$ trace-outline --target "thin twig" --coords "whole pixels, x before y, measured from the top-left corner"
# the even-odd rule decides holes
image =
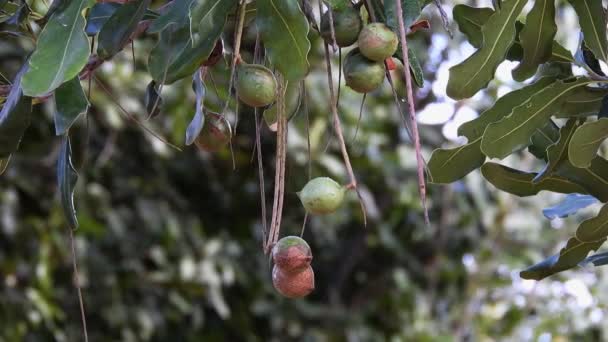
[[[88,336],[86,318],[84,303],[79,278],[79,274],[76,253],[75,243],[73,229],[69,228],[68,227],[71,247],[74,278],[74,283],[77,293],[78,297],[81,316],[81,320],[83,329],[84,341],[88,342]]]
[[[366,209],[362,197],[360,193],[355,175],[351,164],[342,130],[339,114],[338,114],[336,97],[334,91],[330,56],[328,43],[324,42],[325,57],[328,82],[330,97],[330,108],[332,113],[334,130],[338,139],[343,159],[350,182],[346,187],[354,189],[357,194],[363,215],[364,225],[367,226],[367,218]],[[319,10],[322,11],[322,6],[320,1],[319,4]]]
[[[175,145],[169,142],[158,134],[146,126],[137,119],[134,115],[130,113],[114,98],[112,94],[103,84],[97,77],[98,76],[93,76],[96,82],[104,92],[108,95],[110,99],[120,110],[126,118],[132,121],[142,128],[145,131],[151,135],[155,138],[164,143],[168,146],[176,150],[181,152],[183,150]]]
[[[359,116],[357,122],[355,131],[353,136],[351,140],[351,144],[355,142],[360,125],[362,118],[363,111],[367,93],[364,93],[362,97],[362,99],[360,107]]]
[[[405,27],[402,13],[403,13],[401,1],[395,1],[395,7],[397,15],[399,28],[399,32],[401,43],[401,47],[404,63],[403,71],[405,76],[407,93],[407,97],[409,108],[409,114],[412,127],[412,132],[416,152],[417,170],[421,203],[424,211],[424,215],[425,223],[429,226],[430,222],[426,200],[426,187],[424,169],[424,164],[421,151],[421,144],[416,120],[416,116],[412,84],[411,76],[409,71],[410,67]]]

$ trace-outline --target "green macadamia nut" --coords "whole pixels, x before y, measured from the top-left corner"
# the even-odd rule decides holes
[[[358,38],[358,46],[362,54],[367,58],[374,61],[382,62],[387,58],[392,56],[396,52],[398,44],[398,39],[395,33],[386,25],[382,23],[373,23],[365,26],[361,31]]]
[[[342,186],[330,178],[326,177],[319,177],[311,180],[307,183],[299,194],[299,197],[306,211],[312,214],[320,214],[318,215],[333,213],[340,207],[344,199],[346,189]]]
[[[354,8],[349,6],[342,10],[338,11],[332,11],[334,28],[334,34],[337,45],[341,47],[347,47],[357,42],[358,37],[363,25],[359,12]],[[332,44],[330,12],[326,11],[321,18],[321,23],[320,32],[323,39],[328,43]]]
[[[209,112],[205,114],[205,122],[201,131],[194,142],[199,149],[208,152],[214,152],[227,145],[231,138],[231,128],[229,123],[225,117],[216,113]]]
[[[358,49],[353,49],[345,58],[343,68],[346,85],[352,89],[360,93],[366,93],[375,90],[383,83],[385,75],[385,67],[383,62],[377,62],[369,60],[360,53]]]
[[[239,65],[237,72],[236,87],[239,99],[246,104],[252,107],[262,107],[272,104],[276,99],[278,91],[277,82],[271,70],[261,65],[249,64],[244,64]]]

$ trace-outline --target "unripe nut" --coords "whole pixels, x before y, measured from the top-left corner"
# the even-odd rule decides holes
[[[273,268],[272,274],[273,284],[276,290],[282,295],[289,298],[301,298],[311,293],[315,287],[314,272],[311,266],[304,267],[300,272],[294,273],[289,273],[284,271],[275,265]]]
[[[306,211],[312,214],[327,214],[335,212],[343,202],[346,189],[342,186],[330,178],[326,177],[320,177],[310,180],[298,194],[301,201]]]
[[[214,152],[227,145],[231,138],[231,129],[229,123],[225,117],[216,113],[209,112],[205,114],[205,123],[201,131],[194,142],[199,149],[208,152]]]
[[[383,62],[378,62],[372,61],[363,56],[358,49],[354,49],[345,57],[343,69],[346,85],[357,92],[362,93],[366,93],[375,90],[381,85],[384,80],[385,74],[385,67]]]
[[[336,10],[332,12],[334,28],[334,35],[337,45],[341,47],[347,47],[357,42],[358,37],[363,25],[359,12],[354,8],[349,6],[342,10],[338,11]],[[332,44],[332,42],[329,11],[326,11],[321,18],[321,22],[320,33],[322,37],[327,43]]]
[[[272,257],[275,265],[285,272],[290,273],[296,273],[309,266],[312,259],[311,249],[305,240],[296,236],[288,236],[279,240],[272,249]]]
[[[362,54],[367,58],[374,61],[381,62],[395,53],[398,45],[398,39],[395,33],[386,25],[382,23],[373,23],[365,26],[361,31],[358,38],[358,46]]]
[[[240,64],[237,71],[236,89],[240,100],[251,107],[261,107],[269,105],[276,99],[278,91],[277,82],[271,70],[261,65],[249,64]]]

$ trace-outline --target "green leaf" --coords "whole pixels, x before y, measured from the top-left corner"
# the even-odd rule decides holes
[[[454,19],[457,23],[461,32],[466,36],[470,44],[477,48],[481,46],[483,41],[481,29],[485,23],[494,12],[492,8],[477,8],[464,5],[458,5],[454,7]],[[523,49],[518,36],[525,26],[519,20],[516,24],[516,35],[514,43],[507,53],[506,58],[510,60],[519,61],[523,59]],[[574,60],[571,53],[557,42],[553,40],[552,45],[552,51],[550,61],[555,62],[571,62]]]
[[[513,78],[518,81],[523,81],[534,75],[539,65],[548,61],[551,57],[553,40],[557,30],[555,19],[555,0],[536,0],[532,9],[529,13],[526,20],[526,24],[519,36],[519,39],[523,48],[523,58],[520,64],[512,72]]]
[[[428,167],[431,182],[436,183],[448,183],[456,181],[482,165],[486,158],[480,149],[483,133],[488,125],[492,123],[500,120],[511,113],[512,108],[528,101],[530,97],[544,89],[553,83],[555,79],[550,77],[545,77],[532,84],[523,88],[511,92],[498,99],[492,107],[485,111],[477,118],[471,121],[463,123],[458,129],[458,134],[466,136],[469,143],[459,147],[450,149],[438,149],[434,151],[428,163]]]
[[[583,1],[577,0],[569,0],[569,3],[573,6],[578,16],[581,28],[586,44],[596,57],[608,63],[607,51],[608,49],[608,41],[606,35],[606,29],[607,23],[605,10],[602,4],[602,0],[587,0]]]
[[[550,257],[539,263],[528,268],[520,273],[520,276],[524,279],[529,279],[540,280],[547,277],[565,270],[567,270],[576,266],[585,259],[589,252],[596,250],[601,246],[604,240],[590,243],[585,243],[580,241],[575,238],[571,238],[567,243],[567,245],[557,254]]]
[[[346,0],[324,0],[324,4],[325,3],[333,10],[338,11],[342,10],[347,7],[350,6],[350,1]]]
[[[566,100],[555,115],[557,118],[582,117],[597,114],[602,104],[602,100],[608,93],[608,88],[581,87],[572,92],[566,99]]]
[[[85,29],[86,34],[90,36],[94,36],[98,34],[107,20],[112,16],[117,9],[121,7],[121,5],[116,3],[96,3],[90,10],[87,16],[87,21]]]
[[[463,62],[451,68],[447,88],[447,94],[454,99],[462,99],[471,97],[481,89],[485,87],[493,77],[497,67],[504,60],[509,49],[512,45],[515,39],[515,23],[518,16],[527,2],[526,0],[510,0],[502,5],[501,9],[493,14],[484,25],[482,28],[483,45],[477,51]]]
[[[199,71],[196,71],[193,76],[193,87],[195,92],[196,100],[195,109],[195,113],[194,117],[188,126],[186,132],[186,145],[191,145],[199,135],[204,126],[205,121],[204,110],[204,104],[203,106],[206,91],[205,86],[202,79]]]
[[[10,163],[11,155],[8,156],[3,158],[0,158],[0,175],[1,175],[5,172],[8,167],[9,163]]]
[[[476,48],[482,47],[483,39],[481,30],[483,26],[494,13],[494,10],[490,8],[477,8],[461,4],[454,6],[453,13],[454,20],[458,25],[459,29],[467,38],[470,44]]]
[[[62,143],[57,163],[57,178],[61,202],[66,219],[71,229],[76,229],[78,226],[74,204],[74,200],[73,196],[74,188],[78,179],[78,175],[73,166],[71,158],[71,148],[68,135],[67,134],[62,137]]]
[[[408,49],[408,54],[410,66],[410,73],[417,87],[422,88],[424,85],[424,76],[423,71],[416,53],[411,45]],[[401,48],[399,42],[399,46],[395,54],[396,57],[403,63],[403,56]]]
[[[580,168],[574,167],[569,161],[562,163],[556,173],[556,175],[566,178],[578,184],[586,190],[588,194],[592,195],[601,201],[604,202],[608,201],[608,161],[598,156],[592,160],[590,167]]]
[[[22,87],[24,95],[35,97],[45,95],[58,87],[66,81],[75,77],[87,63],[90,54],[89,49],[89,41],[84,31],[85,21],[82,12],[92,4],[94,0],[74,0],[62,11],[56,11],[51,17],[41,33],[37,42],[36,49],[29,60],[29,68],[23,77]]]
[[[55,92],[54,101],[55,99],[55,109],[56,111],[54,116],[56,136],[65,134],[80,115],[86,113],[89,107],[89,103],[80,82],[79,78],[75,76],[72,80],[68,81],[59,87]]]
[[[193,7],[197,0],[174,0],[170,6],[169,10],[154,20],[148,30],[149,33],[156,33],[161,31],[171,25],[174,25],[180,27],[185,25],[183,24],[190,21]]]
[[[150,73],[155,81],[162,84],[170,84],[178,80],[192,75],[209,56],[213,50],[216,42],[223,30],[228,14],[236,6],[237,0],[205,0],[192,10],[192,21],[198,24],[198,31],[192,31],[187,23],[178,28],[171,26],[161,32],[159,42],[152,50],[149,59],[148,66]]]
[[[271,63],[284,77],[288,82],[297,82],[303,79],[307,74],[309,70],[309,65],[307,56],[311,46],[307,36],[309,31],[309,24],[299,6],[297,1],[261,0],[257,0],[258,10],[256,21],[257,27],[265,47],[267,55]]]
[[[544,190],[560,193],[579,193],[586,194],[587,192],[579,185],[565,178],[555,175],[550,175],[537,182],[532,181],[537,175],[536,173],[526,172],[510,168],[506,166],[497,163],[487,162],[481,168],[482,174],[486,180],[500,190],[522,197],[533,196]]]
[[[401,1],[402,13],[405,28],[409,27],[417,20],[420,15],[421,11],[421,5],[418,0],[397,0]],[[386,18],[386,24],[393,29],[396,30],[398,29],[398,18],[396,12],[396,5],[395,0],[384,0],[384,10]]]
[[[302,102],[304,89],[303,88],[301,82],[292,82],[287,84],[287,87],[285,91],[285,112],[288,118],[288,121],[292,119],[297,113],[299,109]],[[267,125],[272,132],[276,131],[277,127],[277,105],[275,102],[270,108],[266,109],[263,113],[263,117]]]
[[[31,98],[23,96],[21,85],[22,76],[27,71],[27,61],[18,73],[13,81],[11,90],[6,99],[0,112],[0,158],[6,158],[18,149],[19,144],[25,131],[30,126],[31,106]]]
[[[129,41],[133,33],[136,29],[150,3],[150,0],[133,0],[119,7],[106,22],[99,33],[98,39],[97,54],[103,59],[108,59],[120,52]]]
[[[558,141],[560,136],[559,132],[559,128],[551,118],[543,127],[537,129],[531,137],[530,140],[531,144],[528,148],[529,152],[539,159],[547,161],[548,159],[547,153],[547,149]]]
[[[484,153],[488,157],[501,159],[514,152],[530,144],[530,138],[537,129],[545,125],[550,118],[559,108],[569,94],[578,88],[593,83],[589,79],[583,78],[578,78],[567,80],[560,80],[549,86],[537,94],[532,96],[529,101],[514,108],[512,114],[498,122],[490,124],[485,131],[482,141],[481,148]]]
[[[545,167],[537,176],[533,181],[536,182],[540,181],[554,172],[563,162],[568,160],[568,146],[576,130],[580,125],[580,121],[575,119],[570,119],[560,130],[560,136],[558,141],[547,148],[546,152],[548,161]]]
[[[608,236],[608,205],[604,205],[596,217],[587,220],[582,223],[578,228],[575,234],[575,238],[580,241],[585,243],[589,243],[601,241],[605,241]]]
[[[554,206],[547,208],[543,209],[543,215],[550,220],[557,218],[564,218],[574,214],[580,210],[599,202],[595,197],[588,195],[572,194],[568,194],[565,199],[558,204]]]
[[[586,123],[577,129],[572,138],[568,147],[569,153],[569,159],[572,164],[577,167],[587,167],[591,165],[591,162],[597,155],[598,150],[603,141],[608,137],[608,118],[603,118],[596,121]]]

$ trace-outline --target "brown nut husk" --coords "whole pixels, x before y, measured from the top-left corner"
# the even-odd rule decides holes
[[[269,105],[276,99],[278,91],[277,82],[271,70],[261,65],[243,63],[239,65],[237,72],[236,87],[239,99],[246,104],[252,107],[261,107]]]
[[[375,90],[381,85],[384,80],[385,74],[385,67],[383,62],[378,62],[372,61],[363,56],[358,49],[354,49],[345,57],[343,69],[346,85],[357,92],[366,93]]]
[[[342,10],[338,11],[333,11],[333,19],[336,44],[341,47],[347,47],[357,42],[358,36],[363,26],[363,23],[360,16],[359,11],[354,8],[349,6]],[[332,44],[329,10],[322,15],[321,22],[320,33],[322,37],[327,43]]]
[[[279,240],[272,249],[272,257],[275,265],[288,273],[296,273],[309,266],[312,259],[311,249],[305,240],[297,236],[288,236]]]
[[[216,113],[210,112],[205,113],[205,123],[200,133],[197,137],[194,142],[199,149],[208,152],[214,152],[227,145],[231,138],[231,128],[229,123],[225,117]]]
[[[365,26],[361,31],[358,38],[358,46],[362,55],[371,60],[381,62],[390,57],[396,52],[398,44],[398,39],[395,33],[386,25],[382,23],[373,23]]]
[[[305,297],[313,291],[315,287],[314,272],[311,266],[309,266],[296,273],[289,273],[274,265],[272,274],[273,284],[276,290],[282,295],[289,298],[298,298]]]

